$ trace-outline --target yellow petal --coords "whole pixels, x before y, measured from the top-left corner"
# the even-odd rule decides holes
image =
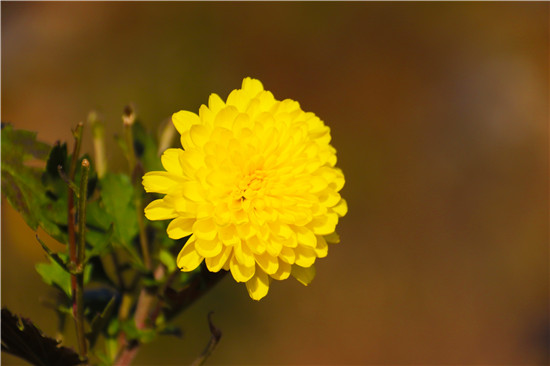
[[[258,270],[252,278],[246,282],[246,286],[250,297],[253,299],[258,301],[267,295],[269,288],[269,278],[267,274],[260,270]]]
[[[212,272],[217,272],[221,270],[226,264],[232,253],[232,248],[230,247],[223,246],[222,251],[217,255],[213,257],[206,257],[205,260],[208,269]]]
[[[291,272],[291,265],[284,261],[280,260],[278,270],[274,273],[270,275],[273,278],[277,280],[284,280],[288,278]]]
[[[279,264],[277,257],[269,255],[269,253],[264,253],[259,255],[255,255],[255,258],[256,262],[263,271],[268,274],[273,274],[278,270]]]
[[[195,181],[187,181],[180,183],[179,188],[182,195],[190,201],[199,202],[204,200],[205,193],[204,189],[199,182]]]
[[[160,171],[147,172],[143,177],[143,182],[144,188],[146,192],[154,192],[163,194],[167,194],[172,192],[176,190],[184,181],[182,177],[173,174],[168,172]]]
[[[211,132],[210,128],[206,127],[207,126],[200,124],[202,125],[196,125],[192,126],[189,132],[189,135],[191,140],[195,146],[204,146],[204,145],[208,140]]]
[[[246,243],[241,242],[234,246],[234,256],[237,261],[242,264],[248,267],[253,266],[254,266],[255,261],[254,256]]]
[[[301,227],[295,226],[294,229],[297,235],[298,244],[300,244],[313,248],[317,245],[317,240],[313,232],[309,229],[305,227]]]
[[[238,244],[240,241],[239,237],[237,236],[236,229],[234,225],[230,224],[230,225],[220,227],[219,230],[218,235],[219,237],[223,242],[226,246],[230,246]]]
[[[229,95],[227,99],[227,105],[231,105],[236,107],[237,108],[239,112],[244,112],[246,109],[250,100],[250,99],[242,90],[238,89],[232,91]]]
[[[312,265],[315,261],[316,259],[316,254],[314,249],[310,247],[307,247],[302,245],[298,245],[294,250],[296,255],[295,264],[296,264],[303,267],[308,267]]]
[[[199,116],[194,113],[187,111],[182,110],[172,115],[172,121],[174,125],[180,134],[186,132],[194,125],[200,124]]]
[[[310,284],[314,277],[315,277],[316,271],[314,266],[312,266],[305,268],[297,265],[293,265],[292,268],[291,272],[292,276],[296,278],[299,282],[306,286]]]
[[[255,271],[255,265],[250,266],[246,266],[237,261],[235,255],[232,255],[230,261],[229,260],[230,266],[230,270],[233,277],[237,282],[245,282],[249,280],[254,275]]]
[[[248,97],[252,98],[256,96],[262,91],[264,90],[262,83],[259,80],[248,77],[247,76],[244,80],[243,78],[242,86],[242,90],[245,92]]]
[[[180,176],[184,176],[183,175],[182,167],[180,163],[180,154],[183,153],[183,150],[174,148],[169,149],[165,150],[161,157],[161,161],[164,168],[167,172]]]
[[[269,254],[273,256],[279,256],[280,253],[283,248],[283,243],[287,242],[288,240],[289,239],[278,240],[280,239],[276,239],[274,240],[269,240],[266,244],[266,249]]]
[[[266,249],[266,243],[262,240],[256,235],[254,235],[246,240],[246,244],[251,250],[254,254],[261,254],[265,253]]]
[[[232,129],[233,122],[239,113],[238,109],[234,106],[227,106],[219,111],[214,120],[214,125],[218,127],[218,126],[223,127],[228,129]]]
[[[199,219],[194,223],[193,228],[193,233],[199,238],[206,240],[213,240],[217,235],[217,226],[212,218],[205,218],[203,219]]]
[[[177,212],[175,211],[174,206],[169,204],[163,199],[158,199],[153,201],[145,208],[144,212],[147,219],[152,220],[164,220],[171,219],[177,216]]]
[[[195,248],[195,244],[192,236],[180,252],[177,258],[177,266],[183,271],[188,272],[193,270],[198,267],[204,258],[198,254]]]
[[[345,199],[341,199],[339,203],[336,206],[332,207],[332,209],[338,216],[342,217],[346,215],[348,211],[348,207],[347,203]]]
[[[217,114],[221,109],[225,107],[225,103],[223,101],[217,94],[213,93],[209,96],[208,106],[211,111],[215,114]]]
[[[310,225],[311,225],[313,229],[313,233],[317,235],[327,235],[335,231],[338,220],[338,215],[334,213],[327,213],[327,214],[317,217],[312,221]]]
[[[209,240],[205,240],[197,237],[195,244],[195,248],[200,255],[207,258],[216,256],[221,253],[223,247],[222,243],[219,239]]]
[[[193,218],[178,217],[171,221],[167,228],[167,233],[170,238],[175,240],[180,239],[193,233],[192,229],[195,219]]]
[[[296,256],[294,250],[294,249],[287,247],[283,247],[279,255],[279,258],[289,264],[294,264]]]
[[[319,258],[323,258],[327,256],[328,252],[328,245],[324,237],[322,236],[317,236],[317,245],[315,249],[316,256]]]

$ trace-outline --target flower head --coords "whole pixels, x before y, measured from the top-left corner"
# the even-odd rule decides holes
[[[257,79],[244,78],[241,89],[232,91],[225,102],[215,93],[210,96],[208,106],[202,104],[198,114],[186,111],[177,112],[171,118],[181,137],[182,149],[167,149],[161,157],[165,170],[146,173],[142,180],[146,191],[166,194],[163,198],[151,202],[145,209],[145,216],[151,220],[172,220],[167,229],[168,237],[178,239],[191,235],[178,256],[177,265],[182,271],[192,271],[204,261],[209,271],[229,270],[236,282],[245,282],[250,296],[257,301],[267,294],[271,279],[282,280],[292,275],[305,285],[309,284],[315,275],[314,261],[327,255],[328,243],[339,242],[335,229],[339,219],[347,213],[347,204],[339,193],[344,184],[343,172],[336,167],[336,151],[330,144],[330,129],[313,113],[302,111],[298,102],[288,99],[279,102]]]

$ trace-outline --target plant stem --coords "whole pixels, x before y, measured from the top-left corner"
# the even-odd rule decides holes
[[[76,244],[75,221],[75,213],[74,200],[75,192],[73,192],[73,188],[69,184],[67,203],[67,208],[68,214],[67,219],[69,252],[70,262],[75,269],[77,266],[77,253]],[[80,151],[82,137],[83,123],[80,122],[73,133],[75,140],[71,162],[69,169],[69,181],[74,181],[76,169],[76,165]],[[72,306],[73,316],[75,320],[75,326],[77,330],[77,334],[79,334],[78,330],[80,326],[78,319],[79,308],[79,304],[77,300],[78,296],[78,282],[76,273],[71,273]],[[79,339],[80,354],[83,355],[86,353],[86,347],[83,348]]]
[[[88,116],[88,122],[91,126],[95,156],[95,167],[97,174],[98,178],[102,178],[105,174],[107,170],[107,162],[105,150],[105,140],[104,135],[105,135],[103,123],[99,120],[98,115],[95,111],[91,111]]]
[[[127,106],[122,117],[123,121],[129,167],[129,171],[134,187],[134,200],[136,208],[139,231],[140,243],[144,264],[147,269],[151,271],[152,267],[149,251],[149,245],[146,233],[144,218],[142,196],[142,188],[140,184],[140,180],[142,173],[140,170],[136,159],[134,145],[134,140],[132,127],[135,121],[135,115],[131,106]]]
[[[75,320],[80,353],[81,357],[86,357],[87,351],[87,346],[85,337],[84,320],[84,309],[83,298],[85,255],[85,242],[86,220],[86,210],[87,190],[89,169],[90,165],[88,159],[83,159],[82,164],[79,200],[79,223],[78,228],[79,234],[79,238],[77,250],[76,275],[77,282],[76,293],[76,308],[77,312]]]

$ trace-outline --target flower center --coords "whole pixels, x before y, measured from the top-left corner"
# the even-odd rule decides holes
[[[260,195],[265,185],[265,173],[260,170],[256,170],[251,174],[245,175],[241,180],[238,185],[238,194],[241,200],[242,201],[256,197],[259,193]]]

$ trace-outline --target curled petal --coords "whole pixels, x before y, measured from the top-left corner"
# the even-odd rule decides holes
[[[332,209],[338,216],[342,217],[346,215],[348,211],[348,207],[347,202],[345,199],[341,199],[339,203],[336,206],[332,207]]]
[[[197,237],[195,244],[195,248],[200,255],[207,258],[216,256],[222,252],[223,246],[221,242],[217,239],[211,240],[207,240]]]
[[[327,213],[327,214],[317,217],[312,221],[311,225],[313,228],[313,232],[317,235],[327,235],[335,231],[338,220],[338,215],[335,213]]]
[[[246,286],[249,294],[251,298],[255,300],[259,300],[267,295],[269,288],[269,278],[267,274],[260,270],[257,270],[255,274],[251,279],[246,282]]]
[[[314,249],[310,247],[302,246],[304,245],[300,245],[294,249],[296,255],[295,264],[299,266],[306,267],[310,267],[315,262],[316,258],[317,257]]]
[[[232,253],[232,248],[230,247],[223,246],[221,252],[217,255],[213,257],[209,257],[205,258],[205,261],[208,269],[212,272],[217,272],[224,268],[230,257]]]
[[[164,220],[171,219],[177,216],[177,212],[175,210],[174,206],[169,204],[163,199],[157,199],[159,200],[152,201],[144,210],[146,218],[150,220]]]
[[[212,93],[209,98],[208,107],[214,114],[217,114],[224,106],[225,108],[225,104],[223,101],[217,94],[213,93]]]
[[[170,148],[165,150],[161,157],[162,164],[166,171],[175,175],[182,176],[184,175],[180,161],[180,157],[184,150],[174,148]]]
[[[312,231],[305,227],[295,227],[295,231],[297,235],[298,244],[300,244],[313,248],[315,247],[317,243],[317,239]]]
[[[229,260],[231,273],[236,282],[245,282],[249,280],[254,275],[255,271],[255,265],[250,266],[246,266],[237,261],[235,255],[232,255],[230,261]]]
[[[278,268],[276,272],[270,275],[273,278],[277,280],[284,280],[288,278],[291,272],[291,268],[292,266],[286,262],[282,260],[279,260],[279,264]]]
[[[183,182],[183,178],[168,172],[158,171],[146,173],[143,177],[143,184],[146,192],[154,192],[158,193],[167,194],[172,192],[177,189],[179,185]]]
[[[195,244],[193,236],[186,244],[180,252],[177,258],[177,266],[183,271],[187,272],[191,271],[195,269],[200,265],[204,258],[198,254],[198,253],[195,249]]]
[[[259,80],[248,77],[243,80],[242,84],[242,88],[243,92],[250,98],[255,98],[258,94],[264,90],[262,83]]]
[[[316,257],[321,258],[326,257],[328,253],[328,245],[324,237],[322,236],[317,236],[317,245],[315,249]]]
[[[266,273],[270,275],[275,273],[278,269],[279,265],[278,257],[272,256],[268,253],[264,253],[259,255],[255,255],[255,258],[256,262],[261,269]]]
[[[178,217],[171,221],[167,228],[168,236],[172,239],[176,240],[192,234],[192,229],[195,219],[193,218]]]
[[[200,124],[199,116],[194,113],[187,111],[182,110],[172,115],[172,121],[175,127],[180,134],[182,134],[188,131],[194,125]]]
[[[199,238],[206,240],[213,240],[217,235],[217,227],[213,219],[209,218],[203,218],[205,219],[200,219],[195,222],[193,226],[193,233]]]
[[[294,249],[287,247],[283,247],[280,254],[279,253],[279,258],[289,264],[294,264],[296,257],[294,250]]]

